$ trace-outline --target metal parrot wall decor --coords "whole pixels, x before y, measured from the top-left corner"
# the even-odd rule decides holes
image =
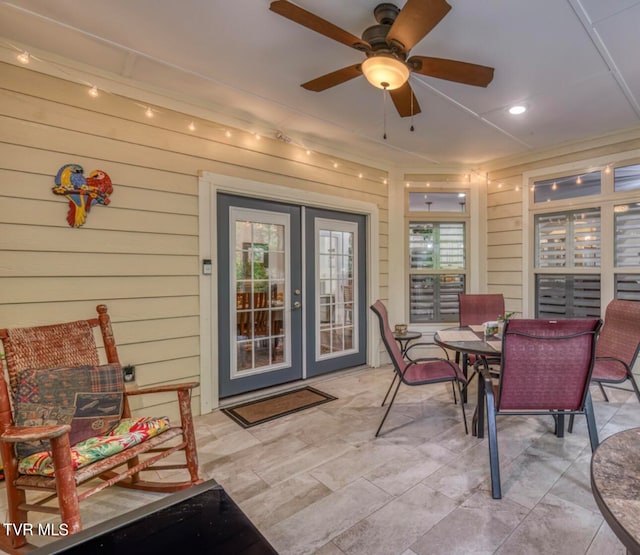
[[[85,178],[82,166],[75,164],[66,164],[59,169],[55,178],[55,186],[52,190],[55,194],[64,195],[69,201],[69,210],[67,216],[67,222],[72,227],[79,227],[84,224],[92,204],[108,205],[110,201],[109,197],[113,191],[111,180],[107,173],[101,170],[94,170]]]

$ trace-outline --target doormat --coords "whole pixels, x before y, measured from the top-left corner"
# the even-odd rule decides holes
[[[269,397],[244,403],[231,407],[221,410],[245,429],[268,421],[331,401],[337,398],[311,387],[305,387],[297,390],[277,394]]]

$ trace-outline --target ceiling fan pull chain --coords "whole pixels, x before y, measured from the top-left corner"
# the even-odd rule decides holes
[[[411,121],[410,128],[410,132],[414,132],[414,123],[413,125],[414,117],[414,95],[412,89],[410,92],[411,101],[410,101]]]
[[[386,86],[383,90],[383,139],[386,140],[387,138],[386,126],[387,112],[387,98],[388,92],[386,88]]]

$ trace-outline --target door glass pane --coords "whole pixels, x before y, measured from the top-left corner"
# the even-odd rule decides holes
[[[285,300],[287,296],[287,254],[284,248],[286,231],[286,224],[277,222],[284,217],[276,214],[262,219],[242,218],[240,214],[235,220],[235,232],[232,240],[234,248],[232,256],[235,262],[235,277],[232,281],[236,299],[235,319],[237,332],[232,350],[236,357],[232,362],[231,376],[239,376],[271,370],[289,361],[286,332],[288,326],[285,320]]]
[[[316,335],[319,339],[316,350],[316,360],[342,355],[356,348],[357,324],[354,320],[356,309],[355,304],[358,294],[353,290],[356,279],[354,265],[355,252],[357,241],[357,227],[350,222],[316,219],[316,262],[317,266],[316,287]]]

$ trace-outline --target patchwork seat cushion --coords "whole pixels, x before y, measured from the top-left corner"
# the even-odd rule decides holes
[[[109,434],[93,437],[74,445],[71,450],[73,469],[76,470],[102,459],[110,457],[126,449],[162,433],[170,428],[170,423],[167,417],[154,418],[150,417],[123,419]],[[19,460],[18,473],[25,474],[46,476],[50,477],[54,475],[53,461],[48,451],[40,451]]]
[[[20,426],[38,426],[60,424],[71,424],[70,441],[72,445],[94,436],[105,435],[119,423],[122,412],[124,386],[120,364],[109,364],[100,366],[85,365],[80,367],[45,369],[26,369],[19,374],[15,400],[15,425]],[[17,452],[19,459],[48,449],[48,442],[36,441],[17,444]]]

